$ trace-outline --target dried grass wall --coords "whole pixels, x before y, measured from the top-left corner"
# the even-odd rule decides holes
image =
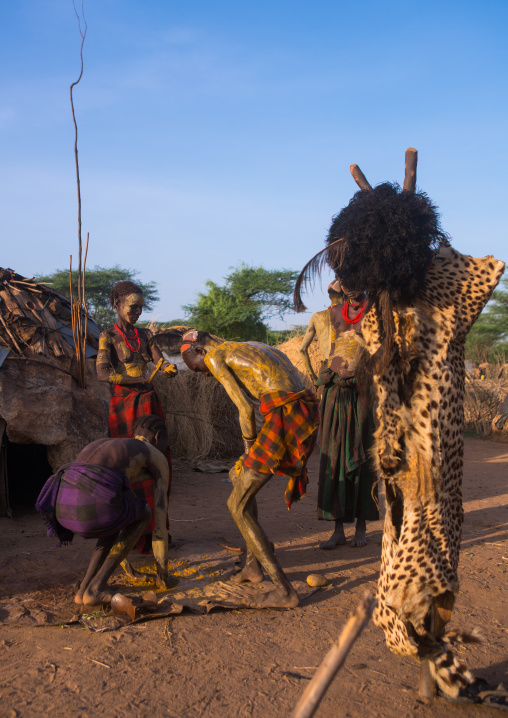
[[[238,411],[221,384],[211,377],[189,371],[182,371],[173,379],[157,376],[153,382],[165,412],[172,452],[176,457],[189,460],[234,456],[238,457],[244,451],[238,417]]]
[[[499,413],[501,403],[508,393],[508,376],[503,364],[489,366],[486,378],[482,380],[467,378],[464,407],[465,430],[484,435],[490,434],[493,420]]]
[[[286,341],[276,347],[285,354],[297,369],[306,387],[315,391],[314,383],[308,376],[303,363],[300,349],[304,336],[304,332],[298,334]],[[317,340],[313,340],[308,350],[312,367],[317,375],[319,375],[319,370],[322,360]]]

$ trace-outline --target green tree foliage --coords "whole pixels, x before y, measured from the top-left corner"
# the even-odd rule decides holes
[[[159,298],[155,282],[142,283],[135,278],[138,272],[134,270],[126,269],[116,266],[108,268],[98,266],[86,271],[85,282],[85,299],[90,316],[102,327],[107,328],[115,322],[116,312],[110,307],[110,293],[116,282],[128,280],[133,281],[142,289],[145,301],[145,309],[150,311]],[[49,275],[36,275],[36,280],[42,282],[49,282],[53,284],[53,288],[66,296],[70,298],[69,283],[69,270],[57,270]],[[77,293],[77,271],[73,271],[73,293]]]
[[[292,311],[292,295],[298,272],[290,270],[268,270],[262,267],[251,267],[241,263],[225,277],[225,283],[222,287],[211,281],[206,282],[207,291],[199,294],[196,303],[182,307],[187,314],[187,323],[198,329],[229,339],[240,341],[255,340],[266,342],[268,329],[267,321],[274,317],[282,318],[287,312]]]
[[[478,363],[485,362],[508,361],[508,277],[501,281],[501,288],[494,291],[491,299],[486,308],[472,328],[467,338],[466,345],[466,357]]]

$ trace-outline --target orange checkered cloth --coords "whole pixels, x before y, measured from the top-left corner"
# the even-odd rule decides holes
[[[264,417],[264,423],[254,443],[247,454],[239,460],[244,466],[261,473],[270,473],[290,477],[284,496],[289,509],[292,503],[305,496],[308,480],[306,464],[316,444],[319,420],[319,401],[311,390],[305,389],[297,393],[278,391],[269,392],[260,397],[260,410]]]

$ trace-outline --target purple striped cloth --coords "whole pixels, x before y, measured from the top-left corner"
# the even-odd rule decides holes
[[[58,537],[59,545],[70,543],[75,533],[85,538],[100,538],[116,533],[137,519],[145,507],[145,502],[132,491],[128,479],[124,476],[110,469],[98,465],[74,462],[63,466],[47,480],[36,502],[36,508],[45,518],[48,528],[48,536]]]

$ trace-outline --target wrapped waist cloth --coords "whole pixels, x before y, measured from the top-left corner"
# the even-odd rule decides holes
[[[240,461],[247,467],[262,473],[267,472],[290,477],[285,493],[286,502],[289,508],[293,502],[298,500],[305,495],[308,480],[306,465],[316,443],[319,420],[319,403],[313,392],[307,389],[295,393],[276,391],[267,393],[260,398],[260,410],[264,418],[264,423],[254,443],[247,454]]]
[[[145,508],[145,501],[137,496],[131,489],[128,478],[110,469],[98,465],[75,462],[64,466],[47,480],[36,502],[36,509],[43,514],[48,526],[48,536],[56,536],[60,543],[70,543],[75,533],[85,538],[99,538],[116,533],[137,519]]]

